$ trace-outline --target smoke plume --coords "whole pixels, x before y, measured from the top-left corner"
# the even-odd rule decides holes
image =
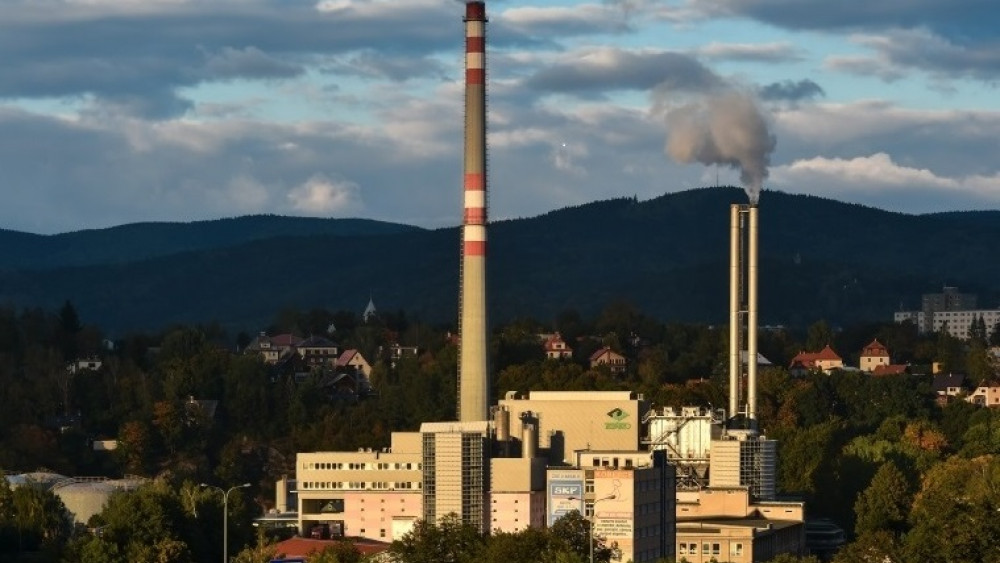
[[[668,134],[666,152],[672,158],[681,163],[699,162],[708,165],[724,165],[739,169],[742,184],[752,204],[757,204],[763,182],[767,176],[770,157],[776,143],[756,101],[749,93],[735,89],[709,95],[698,101],[674,107],[666,111]]]

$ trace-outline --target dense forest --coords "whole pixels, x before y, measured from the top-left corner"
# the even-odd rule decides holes
[[[343,348],[356,348],[373,361],[371,396],[329,394],[321,385],[321,368],[302,378],[266,365],[258,355],[241,353],[252,335],[228,333],[217,325],[176,326],[157,333],[131,333],[112,342],[67,301],[58,310],[0,308],[0,469],[20,473],[42,469],[70,476],[146,476],[153,482],[136,493],[119,495],[89,524],[98,536],[66,526],[57,497],[32,487],[10,488],[0,479],[0,561],[214,561],[219,555],[220,496],[196,485],[251,483],[231,498],[231,551],[248,562],[269,561],[268,538],[254,536],[249,520],[271,506],[275,478],[294,473],[295,452],[389,446],[390,431],[416,429],[421,421],[454,418],[456,353],[446,326],[431,326],[401,312],[384,313],[367,323],[347,311],[285,309],[266,326],[268,333],[327,334]],[[1000,521],[992,516],[1000,507],[1000,413],[961,401],[939,406],[931,387],[930,363],[941,362],[947,371],[967,373],[974,382],[997,375],[996,361],[987,348],[1000,338],[996,331],[964,343],[945,334],[919,335],[912,324],[873,323],[837,329],[820,320],[800,332],[777,328],[760,332],[760,349],[774,365],[761,371],[759,395],[762,429],[779,443],[779,487],[783,495],[807,501],[810,516],[832,517],[853,539],[837,558],[838,562],[883,561],[998,561],[992,541]],[[491,339],[494,396],[509,390],[635,390],[658,406],[725,404],[726,328],[663,323],[626,302],[615,301],[591,317],[567,309],[546,320],[517,318],[496,327]],[[464,530],[426,525],[406,544],[395,545],[401,561],[530,561],[528,545],[551,550],[553,561],[582,561],[583,554],[541,531],[449,544],[469,548],[455,555],[427,555],[426,546]],[[850,365],[873,337],[888,346],[895,363],[909,364],[908,374],[878,377],[850,370],[793,377],[784,367],[798,351],[832,344]],[[574,349],[573,361],[546,360],[537,334],[558,330]],[[630,359],[624,376],[587,365],[590,353],[606,345]],[[391,343],[419,347],[420,355],[391,363],[379,356],[379,347]],[[92,441],[116,437],[120,445],[114,452],[95,452]],[[68,370],[78,358],[100,358],[99,369]],[[193,399],[219,401],[213,415],[191,407]],[[349,561],[358,554],[345,548],[330,561]]]
[[[0,230],[0,305],[53,309],[69,298],[83,315],[117,338],[131,330],[155,330],[170,324],[195,324],[219,320],[229,332],[256,331],[267,325],[274,311],[284,308],[360,309],[371,295],[381,309],[403,309],[430,324],[449,323],[458,315],[459,231],[455,228],[431,230],[368,221],[266,217],[243,218],[188,224],[141,224],[43,237]],[[595,317],[605,304],[624,297],[663,323],[724,323],[727,311],[728,205],[747,201],[738,188],[707,188],[669,194],[646,201],[624,198],[561,209],[537,217],[491,222],[488,275],[490,318],[502,323],[524,316],[549,319],[567,308]],[[847,326],[874,319],[890,320],[898,308],[918,309],[921,294],[940,291],[945,284],[979,295],[981,308],[1000,306],[1000,262],[986,258],[1000,254],[1000,212],[907,215],[807,196],[764,191],[760,209],[760,323],[804,328],[821,317],[834,326]]]

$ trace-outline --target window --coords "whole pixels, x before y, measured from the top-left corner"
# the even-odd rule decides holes
[[[709,555],[710,551],[710,544],[706,542],[702,544],[702,555]]]
[[[677,551],[678,555],[686,555],[687,553],[687,543],[679,543],[678,545],[678,549]]]
[[[712,546],[712,555],[719,555],[721,552],[721,547],[720,543],[713,543]]]
[[[743,543],[736,543],[731,545],[731,554],[735,556],[743,556]]]

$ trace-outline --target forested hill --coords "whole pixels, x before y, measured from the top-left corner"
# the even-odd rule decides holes
[[[287,217],[271,215],[244,216],[244,217],[185,223],[138,223],[103,229],[86,230],[54,235],[38,235],[0,229],[0,270],[33,269],[47,269],[60,267],[126,263],[184,252],[209,250],[230,247],[252,241],[277,238],[322,235],[347,236],[369,236],[417,231],[422,229],[411,226],[364,219],[330,219]]]
[[[0,303],[54,308],[69,298],[85,320],[113,333],[133,328],[158,328],[170,323],[217,320],[229,327],[250,330],[263,327],[284,307],[362,310],[370,295],[381,310],[401,309],[430,322],[453,322],[457,313],[460,232],[456,228],[427,231],[390,225],[371,233],[293,233],[290,225],[275,238],[214,238],[204,224],[196,235],[172,224],[192,248],[178,246],[179,253],[122,251],[115,254],[86,245],[55,249],[49,263],[0,272]],[[728,317],[728,204],[746,201],[741,189],[707,188],[669,194],[641,203],[630,198],[591,203],[534,217],[493,223],[489,233],[488,298],[492,320],[525,315],[547,321],[566,308],[590,314],[621,300],[665,321],[721,323]],[[916,309],[921,293],[937,291],[946,283],[979,294],[983,308],[1000,305],[1000,213],[983,212],[904,215],[820,198],[766,191],[760,199],[761,324],[807,325],[822,318],[834,324],[887,319],[901,306]],[[137,240],[163,226],[133,225],[124,228]],[[311,219],[270,218],[293,224]],[[105,258],[73,261],[77,255]]]

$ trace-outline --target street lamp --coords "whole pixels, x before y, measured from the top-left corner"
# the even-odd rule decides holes
[[[612,494],[592,501],[591,506],[591,513],[589,521],[590,522],[589,531],[589,559],[590,563],[594,563],[594,528],[596,520],[596,507],[597,503],[606,500],[612,500],[616,499],[616,494]],[[585,500],[575,497],[568,497],[568,500]]]
[[[228,497],[231,492],[237,489],[248,488],[252,485],[249,483],[233,486],[227,490],[217,486],[202,483],[198,486],[202,488],[210,488],[215,489],[222,493],[224,502],[223,507],[223,563],[228,563]]]

